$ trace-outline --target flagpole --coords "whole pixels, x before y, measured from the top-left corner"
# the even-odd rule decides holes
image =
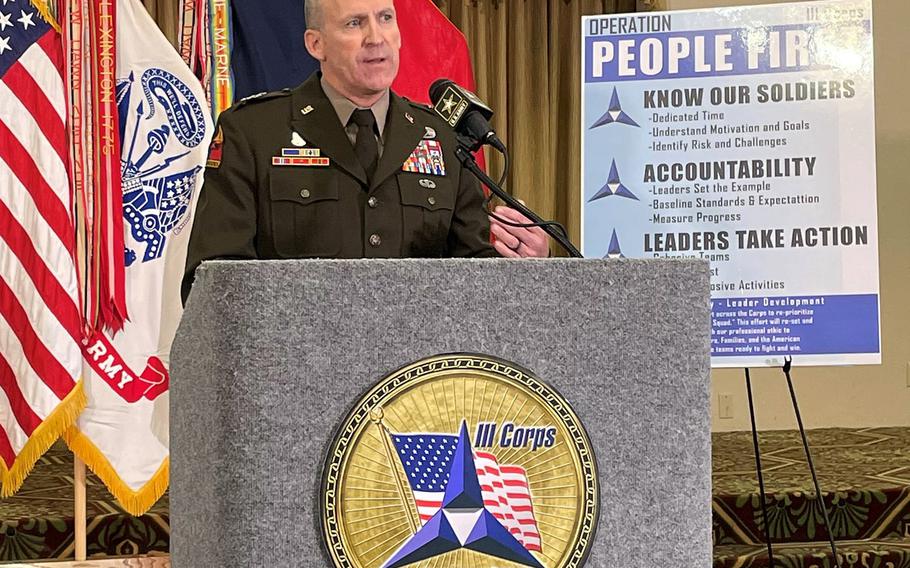
[[[79,457],[74,455],[74,527],[75,561],[85,561],[87,552],[86,523],[86,471],[85,464]]]
[[[390,433],[383,423],[383,411],[380,406],[370,412],[370,419],[380,430],[380,437],[383,441],[387,456],[396,484],[400,498],[405,509],[412,534],[416,534],[420,526],[417,519],[414,518],[407,495],[407,491],[403,484],[395,464],[396,456],[391,444]]]

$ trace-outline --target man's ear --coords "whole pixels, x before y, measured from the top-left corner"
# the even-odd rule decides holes
[[[325,61],[324,46],[323,39],[319,30],[307,29],[304,36],[305,44],[307,50],[312,57],[321,62]]]

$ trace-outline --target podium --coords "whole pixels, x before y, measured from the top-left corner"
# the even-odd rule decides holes
[[[710,313],[708,262],[694,260],[468,259],[388,260],[215,261],[201,265],[171,353],[171,554],[174,567],[332,567],[323,543],[319,496],[323,465],[338,425],[369,386],[398,369],[423,358],[449,353],[480,353],[521,365],[561,393],[584,424],[595,454],[599,476],[600,514],[585,567],[699,567],[711,564]]]

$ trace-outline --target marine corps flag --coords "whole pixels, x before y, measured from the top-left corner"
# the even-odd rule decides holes
[[[431,0],[395,0],[396,10],[402,43],[400,54],[400,70],[392,86],[395,92],[417,102],[430,103],[428,89],[436,79],[447,78],[472,91],[476,91],[469,49],[464,36],[435,5]]]
[[[213,129],[202,87],[138,0],[116,0],[116,107],[120,140],[126,297],[129,320],[121,331],[97,330],[84,344],[85,376],[88,404],[75,425],[65,435],[72,450],[97,474],[124,508],[135,516],[144,513],[161,495],[168,485],[168,354],[182,311],[179,288],[183,272],[193,212],[202,180],[203,165]]]

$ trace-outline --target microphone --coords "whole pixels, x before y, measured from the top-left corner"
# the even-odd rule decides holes
[[[496,134],[489,122],[493,115],[493,111],[474,94],[448,79],[441,78],[436,80],[429,88],[429,95],[435,111],[446,122],[461,136],[468,139],[471,143],[470,150],[474,151],[484,144],[489,144],[502,153],[506,153],[505,146]]]

